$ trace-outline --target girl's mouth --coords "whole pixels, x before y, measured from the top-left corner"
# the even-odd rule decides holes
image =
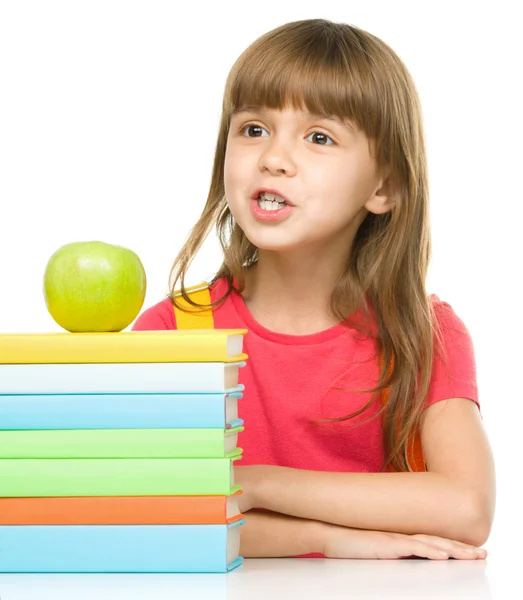
[[[251,199],[250,204],[251,211],[255,218],[262,221],[280,221],[288,217],[294,209],[294,207],[289,205],[285,202],[281,203],[271,200],[262,200],[258,199]]]

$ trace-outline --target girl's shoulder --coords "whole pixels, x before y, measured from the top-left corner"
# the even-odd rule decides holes
[[[475,354],[473,341],[468,329],[464,322],[449,303],[441,300],[436,294],[429,296],[432,304],[434,318],[439,328],[439,339],[434,350],[433,367],[430,386],[427,395],[426,405],[429,406],[439,400],[458,397],[472,400],[479,405]]]
[[[169,296],[150,307],[140,314],[132,326],[131,330],[143,330],[147,331],[156,330],[169,330],[176,329],[176,325],[174,316],[173,303]]]
[[[442,331],[452,331],[468,335],[469,332],[464,322],[449,303],[440,299],[436,294],[431,294],[429,297],[433,311],[434,317]]]

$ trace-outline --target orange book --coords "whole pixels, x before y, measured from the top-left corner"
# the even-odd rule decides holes
[[[230,496],[125,496],[75,497],[24,497],[0,498],[0,525],[114,525],[131,524],[135,525],[148,524],[228,524],[244,518],[239,510],[238,496],[244,492],[240,490]]]

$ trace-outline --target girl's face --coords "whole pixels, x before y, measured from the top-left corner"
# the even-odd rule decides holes
[[[314,116],[292,109],[281,110],[253,108],[232,115],[226,150],[224,177],[226,200],[234,218],[249,240],[259,249],[278,251],[318,248],[326,244],[338,246],[338,250],[349,250],[356,231],[369,211],[377,213],[387,212],[394,205],[381,188],[383,181],[378,177],[376,163],[370,153],[368,138],[349,123]],[[281,211],[282,219],[261,218],[255,214],[259,203],[252,199],[259,188],[272,189],[289,201],[292,207]]]

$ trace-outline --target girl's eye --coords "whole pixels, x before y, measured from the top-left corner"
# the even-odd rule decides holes
[[[256,130],[258,133],[260,130],[265,131],[261,126],[253,124],[248,124],[244,126],[240,129],[240,133],[244,134],[245,131],[249,131],[251,129]],[[259,136],[257,132],[254,136],[247,135],[247,137],[260,137],[260,134]]]
[[[330,140],[331,144],[328,143],[323,141],[319,141],[320,146],[321,145],[330,145],[334,144],[333,140],[327,135],[321,132],[312,132],[309,137],[315,135],[317,135],[319,140]]]
[[[240,133],[244,134],[250,130],[256,132],[254,136],[248,135],[245,137],[263,137],[258,133],[261,131],[267,131],[262,127],[255,124],[246,124],[240,129]],[[314,136],[318,136],[318,145],[331,145],[335,143],[329,136],[321,132],[317,131],[311,133],[308,137]],[[329,143],[325,140],[330,140],[330,143]]]

